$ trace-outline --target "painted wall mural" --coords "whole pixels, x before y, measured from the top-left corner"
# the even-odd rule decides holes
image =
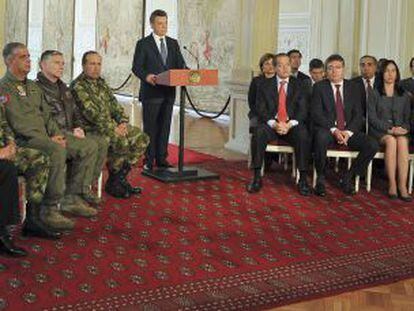
[[[43,51],[49,49],[55,49],[61,51],[64,55],[67,64],[65,67],[63,78],[64,81],[70,81],[72,76],[70,61],[73,56],[73,49],[72,45],[73,39],[73,29],[74,7],[74,0],[62,0],[58,1],[52,0],[44,0],[44,12],[43,35],[43,43],[42,45]]]
[[[7,0],[6,5],[6,19],[5,38],[5,42],[16,41],[26,43],[27,37],[27,25],[28,21],[27,18],[28,6],[28,2],[26,1]]]
[[[143,0],[121,0],[117,1],[107,0],[98,0],[97,17],[97,47],[99,52],[103,57],[103,75],[111,87],[117,87],[124,81],[131,71],[134,51],[136,42],[142,36],[142,22]],[[133,78],[121,92],[132,93],[136,93],[137,83]]]
[[[188,88],[195,105],[203,110],[217,111],[221,110],[230,93],[229,89],[226,85],[225,82],[230,80],[234,63],[237,28],[240,25],[239,0],[211,0],[207,1],[199,0],[180,0],[178,16],[179,20],[179,41],[181,45],[183,54],[188,66],[192,68],[196,68],[196,61],[182,48],[185,46],[195,55],[199,58],[200,68],[218,68],[220,85],[216,87],[208,87]]]

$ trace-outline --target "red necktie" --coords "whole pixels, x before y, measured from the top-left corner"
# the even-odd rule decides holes
[[[284,86],[286,83],[286,81],[281,81],[280,84],[278,98],[279,99],[278,104],[278,109],[277,118],[279,122],[287,122],[288,116],[287,118],[286,103],[286,94]]]
[[[335,104],[337,120],[337,128],[342,131],[343,130],[345,129],[345,125],[344,108],[340,91],[341,84],[337,84],[335,85],[336,89],[335,100]]]

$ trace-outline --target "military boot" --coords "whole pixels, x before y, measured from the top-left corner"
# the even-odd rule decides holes
[[[97,214],[97,210],[87,205],[82,198],[77,195],[66,195],[62,202],[62,211],[70,214],[76,216],[88,217],[92,217],[96,215]]]
[[[131,169],[131,165],[126,162],[125,162],[121,171],[122,171],[122,173],[120,177],[120,181],[121,183],[127,190],[129,192],[132,194],[137,194],[137,195],[142,193],[142,188],[140,187],[134,187],[128,182],[127,177]]]
[[[81,194],[82,199],[88,203],[89,204],[95,207],[102,203],[102,199],[100,198],[91,191],[91,189],[86,189],[88,190],[83,191],[82,196]]]
[[[122,185],[121,180],[122,173],[122,169],[116,173],[113,172],[115,171],[110,170],[108,179],[105,185],[105,191],[110,195],[116,198],[129,198],[131,195],[127,188]]]
[[[60,207],[57,203],[56,205],[52,205],[44,206],[41,211],[40,215],[40,219],[49,227],[55,230],[71,230],[73,229],[75,224],[74,221],[66,217],[61,213]]]
[[[54,231],[49,228],[43,223],[39,217],[40,208],[44,208],[44,206],[40,207],[41,206],[35,206],[34,204],[28,203],[26,207],[26,218],[22,228],[22,235],[26,237],[34,237],[54,239],[59,239],[62,233]]]

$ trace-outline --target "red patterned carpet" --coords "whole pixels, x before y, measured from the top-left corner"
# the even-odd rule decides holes
[[[75,230],[59,241],[47,241],[36,239],[18,239],[19,243],[30,249],[30,256],[22,260],[0,259],[0,310],[249,310],[257,310],[394,281],[414,276],[414,205],[390,201],[377,191],[368,195],[364,192],[353,198],[345,197],[333,186],[328,187],[328,198],[304,198],[298,195],[288,174],[279,170],[266,176],[264,191],[259,195],[246,194],[244,187],[250,175],[244,162],[228,162],[203,156],[203,166],[221,174],[221,180],[174,184],[164,184],[142,177],[136,169],[131,179],[145,188],[143,196],[126,200],[115,200],[109,197],[97,217],[91,220],[79,219]],[[192,153],[191,162],[197,162],[202,155]]]

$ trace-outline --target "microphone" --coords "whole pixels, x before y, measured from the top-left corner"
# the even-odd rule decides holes
[[[199,70],[200,69],[199,58],[195,55],[185,46],[183,46],[183,49],[187,51],[196,61],[197,65],[197,70]]]

